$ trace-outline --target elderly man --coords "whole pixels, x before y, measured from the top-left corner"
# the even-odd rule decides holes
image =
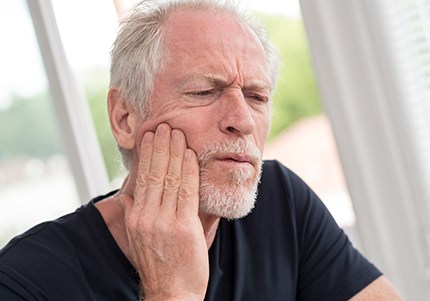
[[[143,1],[123,24],[112,52],[111,84],[108,99],[111,128],[120,149],[129,174],[120,190],[97,198],[68,216],[38,226],[12,241],[0,254],[0,296],[2,300],[156,300],[346,300],[396,300],[400,298],[381,273],[354,249],[315,194],[290,171],[276,162],[262,163],[261,156],[270,127],[271,97],[276,79],[276,55],[260,28],[231,5],[214,1],[154,1]]]

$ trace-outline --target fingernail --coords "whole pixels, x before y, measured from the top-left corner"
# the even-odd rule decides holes
[[[153,141],[154,133],[152,132],[146,132],[144,135],[143,139],[143,143],[148,144],[152,143]]]
[[[193,151],[189,149],[186,149],[185,151],[184,158],[185,156],[185,161],[191,161],[193,158]]]
[[[172,139],[173,143],[177,144],[180,140],[180,134],[178,130],[172,130]]]
[[[157,136],[162,137],[166,137],[166,136],[168,132],[168,130],[167,125],[164,124],[160,124],[157,128],[156,132]]]

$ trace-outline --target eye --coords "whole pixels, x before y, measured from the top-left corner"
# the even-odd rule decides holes
[[[191,91],[187,93],[186,94],[193,97],[202,98],[215,98],[219,97],[219,96],[222,91],[222,89],[214,88],[210,88],[212,89],[201,90]]]
[[[256,94],[250,94],[248,95],[247,96],[247,97],[257,101],[260,102],[267,103],[269,101],[269,97],[265,96],[266,95]]]
[[[211,90],[207,90],[197,91],[190,92],[187,94],[198,96],[206,96],[211,95],[215,93],[215,90],[213,89],[209,89]]]

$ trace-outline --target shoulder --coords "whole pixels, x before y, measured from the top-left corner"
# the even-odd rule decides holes
[[[31,292],[32,296],[38,296],[43,299],[46,298],[44,291],[59,291],[58,286],[63,280],[73,281],[79,262],[76,251],[81,245],[86,243],[88,234],[85,220],[87,219],[86,215],[91,213],[91,209],[85,206],[79,209],[75,212],[62,217],[56,220],[43,223],[36,226],[11,240],[0,252],[0,284],[10,290],[20,294]],[[59,277],[52,277],[55,275]]]
[[[260,204],[265,202],[269,203],[276,199],[276,206],[266,218],[270,221],[274,220],[273,215],[277,215],[286,208],[289,210],[288,217],[289,229],[294,229],[287,234],[295,237],[294,243],[296,247],[299,277],[298,288],[298,296],[304,299],[321,300],[344,300],[348,299],[382,274],[370,263],[352,246],[344,232],[340,229],[323,203],[315,193],[296,175],[292,171],[275,161],[265,161],[261,185],[262,201],[259,205],[267,209],[267,204]]]
[[[52,253],[52,249],[60,248],[72,250],[75,246],[77,241],[81,241],[85,238],[90,239],[93,234],[91,229],[103,226],[104,223],[98,211],[95,207],[94,203],[104,198],[106,196],[100,196],[92,200],[87,204],[80,207],[75,211],[59,218],[55,220],[45,222],[37,225],[22,234],[17,236],[10,241],[4,248],[0,250],[0,267],[7,262],[13,262],[16,260],[30,258],[39,253],[48,254]],[[23,253],[28,253],[28,257],[23,258],[19,256]]]
[[[326,208],[320,199],[306,183],[290,169],[274,159],[268,161],[264,161],[262,175],[258,193],[258,199],[264,199],[264,202],[269,203],[276,202],[277,206],[288,207],[287,209],[291,211],[292,210],[291,214],[298,216],[309,213],[311,211],[321,212],[322,211],[327,212]]]
[[[254,210],[242,222],[254,226],[252,233],[260,233],[264,237],[264,231],[276,232],[278,237],[282,239],[286,245],[294,245],[296,254],[302,252],[307,243],[311,243],[317,233],[321,230],[323,225],[327,228],[322,232],[332,240],[335,240],[341,230],[338,228],[324,204],[306,183],[292,171],[277,161],[265,161],[263,167],[262,175]]]
[[[73,243],[71,239],[80,233],[79,228],[84,227],[82,221],[85,220],[84,215],[88,208],[82,207],[75,212],[64,216],[56,220],[42,223],[33,227],[24,233],[12,239],[0,252],[0,269],[5,266],[21,266],[24,268],[30,261],[33,268],[44,259],[45,256],[57,257],[56,252],[61,245],[63,249],[69,248],[73,248]]]
[[[275,180],[273,179],[282,180],[287,180],[287,181],[291,178],[296,176],[290,169],[280,163],[279,161],[275,160],[264,160],[263,164],[262,175],[262,180]]]
[[[283,165],[279,162],[275,160],[265,160],[263,166],[260,189],[264,189],[267,187],[271,188],[269,189],[284,190],[288,192],[291,197],[298,194],[307,193],[313,192],[305,182],[291,170],[287,167]]]

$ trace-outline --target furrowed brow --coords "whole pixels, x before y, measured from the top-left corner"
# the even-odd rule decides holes
[[[272,91],[272,86],[271,84],[264,81],[253,81],[250,83],[245,85],[243,89],[244,90],[248,91],[249,90],[260,92],[264,92],[269,93]]]
[[[180,85],[181,87],[192,81],[200,81],[209,83],[213,86],[218,86],[227,85],[228,83],[222,78],[213,74],[209,74],[191,73],[193,74],[186,75],[184,79],[182,81]]]

